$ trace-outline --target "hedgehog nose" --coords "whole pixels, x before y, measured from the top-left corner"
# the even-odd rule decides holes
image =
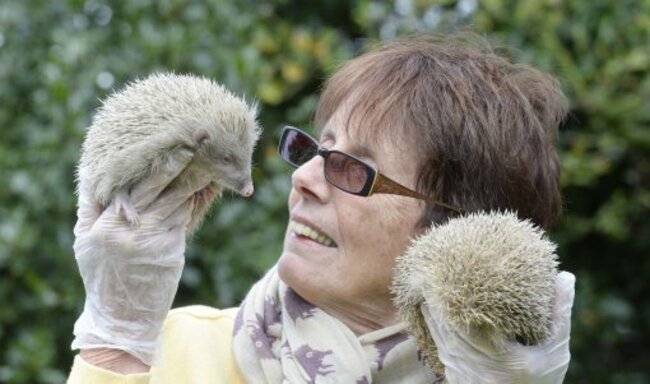
[[[251,196],[254,192],[254,188],[252,182],[251,183],[247,183],[244,187],[239,190],[239,192],[242,196],[247,197]]]

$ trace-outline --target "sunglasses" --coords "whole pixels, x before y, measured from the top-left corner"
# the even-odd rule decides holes
[[[454,211],[459,212],[459,209],[439,201],[431,197],[423,195],[404,186],[379,173],[376,169],[351,155],[337,150],[330,150],[320,147],[318,141],[299,129],[289,126],[285,126],[282,132],[278,150],[282,159],[293,167],[299,167],[318,155],[324,157],[324,174],[328,183],[345,192],[355,195],[366,197],[376,193],[392,194],[411,197],[426,201]]]

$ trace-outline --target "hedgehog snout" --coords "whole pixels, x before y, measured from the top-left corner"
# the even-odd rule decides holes
[[[238,189],[238,193],[245,197],[250,197],[254,192],[254,187],[252,181],[241,182]]]

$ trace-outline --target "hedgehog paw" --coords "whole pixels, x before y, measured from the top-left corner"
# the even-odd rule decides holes
[[[138,228],[140,225],[140,219],[137,211],[129,199],[128,194],[124,193],[118,193],[115,198],[115,209],[117,214],[123,218],[133,226]]]

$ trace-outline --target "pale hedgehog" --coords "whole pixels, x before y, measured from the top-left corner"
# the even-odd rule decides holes
[[[175,149],[183,147],[194,152],[192,160],[171,185],[185,184],[203,198],[203,203],[193,214],[188,228],[190,233],[196,229],[213,201],[226,188],[249,197],[253,192],[251,173],[251,160],[253,151],[261,130],[256,120],[257,109],[212,80],[192,75],[154,74],[146,78],[134,81],[121,90],[110,95],[98,109],[86,134],[77,171],[77,185],[86,185],[100,204],[106,206],[116,199],[116,207],[122,216],[134,225],[138,225],[138,214],[128,198],[129,191],[137,182],[146,178],[152,170],[168,161],[169,154]]]
[[[555,244],[546,238],[543,231],[527,221],[519,220],[513,212],[472,213],[452,220],[443,225],[434,226],[426,233],[414,241],[404,255],[398,256],[392,289],[395,296],[395,303],[401,315],[409,324],[409,329],[426,361],[439,376],[444,375],[444,367],[438,358],[437,349],[430,335],[421,310],[421,306],[434,302],[440,307],[443,321],[454,331],[480,335],[499,348],[504,341],[518,341],[527,345],[538,344],[550,335],[550,325],[558,263]]]

